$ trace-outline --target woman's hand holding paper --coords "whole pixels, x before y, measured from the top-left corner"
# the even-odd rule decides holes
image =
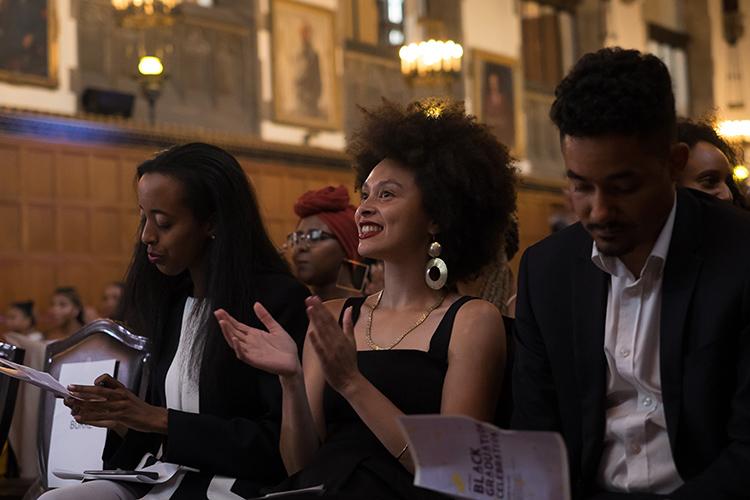
[[[131,429],[143,432],[166,434],[167,428],[168,410],[164,408],[151,405],[140,399],[118,381],[109,375],[105,374],[97,378],[94,386],[71,385],[67,388],[73,395],[82,399],[66,398],[63,403],[69,407],[76,422],[97,427],[104,427],[114,430],[123,436],[127,429]]]

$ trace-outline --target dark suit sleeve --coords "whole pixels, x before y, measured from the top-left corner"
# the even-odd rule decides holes
[[[267,484],[278,482],[285,474],[279,451],[279,444],[281,413],[281,389],[277,376],[253,369],[255,387],[252,392],[264,410],[264,414],[258,418],[229,418],[202,413],[198,415],[169,409],[167,444],[163,460],[196,468],[202,471],[231,477],[252,479]],[[305,287],[295,281],[293,286],[283,287],[281,293],[277,290],[264,304],[272,315],[300,345],[308,328],[304,300],[309,293]],[[227,398],[243,398],[243,393],[227,394]]]
[[[156,453],[163,437],[157,434],[140,432],[130,429],[126,435],[122,438],[113,431],[109,430],[107,436],[103,453],[103,463],[104,469],[135,469],[143,457],[146,452]]]
[[[531,299],[533,292],[531,288],[530,251],[523,254],[520,267],[515,324],[516,351],[512,378],[513,384],[513,415],[511,425],[513,429],[532,430],[560,431],[560,421],[553,376],[544,340],[536,320]]]
[[[688,481],[681,487],[670,495],[670,500],[737,500],[750,498],[750,283],[746,283],[743,302],[745,326],[739,334],[737,343],[738,353],[736,360],[736,383],[734,395],[731,402],[732,409],[727,427],[729,443],[714,462],[702,473]]]

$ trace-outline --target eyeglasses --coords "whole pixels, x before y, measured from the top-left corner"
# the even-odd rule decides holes
[[[304,233],[300,231],[290,233],[287,237],[286,243],[287,248],[293,248],[300,245],[310,246],[320,241],[336,238],[333,234],[332,234],[319,229],[312,229]]]

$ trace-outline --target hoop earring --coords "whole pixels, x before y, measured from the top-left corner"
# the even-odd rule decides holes
[[[425,275],[425,282],[431,289],[438,290],[442,289],[447,282],[448,272],[447,266],[444,260],[439,258],[442,250],[441,244],[434,240],[429,247],[428,254],[431,258],[426,264]]]

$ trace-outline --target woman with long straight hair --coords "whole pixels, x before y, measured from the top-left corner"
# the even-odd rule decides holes
[[[256,301],[266,302],[295,340],[301,343],[308,323],[303,306],[308,289],[294,279],[264,229],[254,191],[237,161],[227,152],[207,144],[196,143],[170,148],[137,168],[137,193],[141,215],[140,234],[126,280],[120,317],[134,333],[148,337],[152,341],[151,375],[145,402],[107,375],[97,378],[95,386],[72,386],[72,392],[106,401],[65,400],[77,422],[111,429],[104,452],[105,468],[135,469],[157,461],[178,464],[201,472],[179,471],[171,481],[153,488],[112,481],[94,481],[48,493],[45,498],[70,499],[201,498],[210,489],[213,498],[233,498],[234,481],[218,477],[243,478],[243,495],[252,496],[262,486],[279,481],[285,475],[278,451],[281,394],[278,378],[243,364],[226,343],[211,312],[220,306],[252,324],[261,325],[251,307]]]

